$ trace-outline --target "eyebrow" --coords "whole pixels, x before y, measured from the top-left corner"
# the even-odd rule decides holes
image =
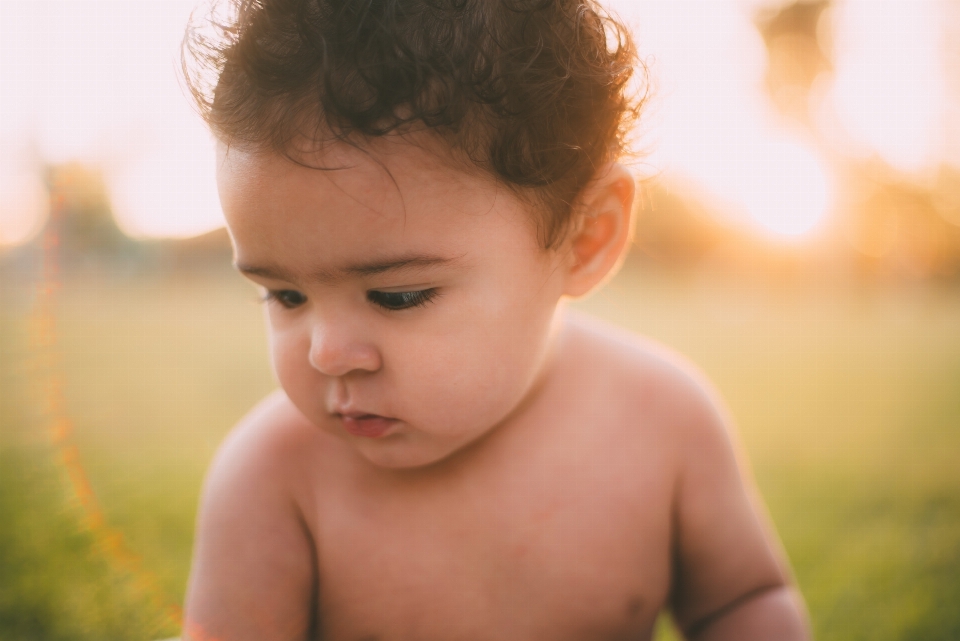
[[[315,281],[326,282],[336,281],[349,276],[368,276],[403,270],[411,270],[450,265],[458,262],[463,257],[443,257],[418,254],[354,264],[332,270],[324,269],[314,271],[310,274],[310,278]],[[243,274],[252,275],[275,280],[295,281],[295,275],[280,267],[268,265],[260,266],[234,262],[235,268]]]

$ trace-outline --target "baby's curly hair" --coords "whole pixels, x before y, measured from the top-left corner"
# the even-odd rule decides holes
[[[334,137],[357,145],[359,140],[426,127],[434,131],[472,162],[539,206],[540,242],[545,247],[555,246],[565,233],[575,197],[603,165],[622,154],[625,136],[643,105],[643,91],[629,92],[628,83],[638,63],[628,30],[591,0],[213,0],[209,13],[191,19],[182,46],[183,76],[201,114],[219,140],[290,154],[297,141],[323,142]]]

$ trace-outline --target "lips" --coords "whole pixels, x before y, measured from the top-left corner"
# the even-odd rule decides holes
[[[398,420],[373,414],[351,413],[337,413],[346,431],[353,435],[366,438],[378,438],[387,434],[398,422]]]

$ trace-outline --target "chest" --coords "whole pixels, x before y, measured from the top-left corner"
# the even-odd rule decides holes
[[[669,496],[656,464],[619,465],[608,460],[604,466],[553,461],[553,466],[534,465],[488,482],[482,477],[390,494],[344,492],[327,497],[312,525],[318,546],[319,610],[323,638],[330,639],[581,639],[646,639],[668,590],[670,567]]]

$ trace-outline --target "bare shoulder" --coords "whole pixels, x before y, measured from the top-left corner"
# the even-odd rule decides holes
[[[314,544],[303,511],[311,453],[317,450],[318,431],[303,418],[282,393],[271,394],[238,423],[219,448],[207,476],[199,511],[193,563],[186,602],[186,629],[189,636],[200,638],[264,639],[302,637],[312,624],[312,598],[315,588]]]
[[[231,471],[242,468],[247,476],[254,472],[267,475],[278,480],[291,480],[291,476],[318,445],[318,430],[293,405],[282,390],[277,390],[263,399],[244,416],[231,431],[220,446],[210,471],[211,475],[231,475]]]
[[[688,638],[704,639],[753,638],[802,639],[806,637],[801,605],[789,585],[789,568],[748,476],[744,472],[731,432],[731,422],[712,386],[694,366],[657,343],[581,315],[568,316],[568,347],[589,381],[597,381],[607,402],[624,407],[626,414],[615,424],[628,426],[630,438],[639,432],[642,443],[670,460],[668,486],[672,488],[674,566],[671,604],[674,616]],[[628,440],[618,433],[618,446]]]
[[[624,405],[624,409],[641,418],[644,425],[657,431],[657,437],[684,449],[684,454],[691,454],[684,445],[707,437],[729,441],[729,420],[717,393],[705,375],[690,361],[662,344],[584,314],[572,313],[566,318],[571,355],[591,380],[602,385],[606,397]]]

